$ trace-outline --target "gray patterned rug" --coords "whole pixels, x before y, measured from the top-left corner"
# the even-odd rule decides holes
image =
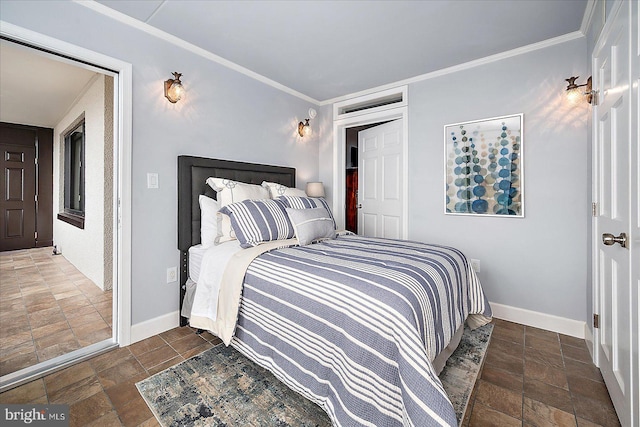
[[[273,426],[330,427],[331,423],[323,410],[284,385],[269,372],[247,359],[233,348],[219,345],[136,384],[141,394],[162,426],[206,426],[221,427],[244,426]],[[471,332],[466,326],[459,346],[449,359],[440,376],[443,385],[452,402],[459,421],[461,421],[485,355],[493,327],[490,323]]]

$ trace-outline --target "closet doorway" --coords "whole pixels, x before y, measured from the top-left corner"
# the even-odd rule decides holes
[[[0,338],[0,391],[4,391],[128,342],[130,325],[129,279],[124,274],[130,267],[130,252],[121,250],[130,240],[129,178],[123,169],[130,161],[130,137],[122,127],[130,124],[130,110],[123,101],[131,96],[130,90],[123,90],[125,83],[130,82],[126,64],[8,24],[2,31],[0,43],[0,82],[3,94],[0,115],[3,157],[12,161],[4,163],[3,192],[3,198],[22,202],[21,206],[2,206],[3,210],[16,215],[4,215],[13,222],[4,224],[0,257]],[[26,212],[35,215],[35,233],[31,236],[31,224],[23,221]],[[32,142],[15,137],[26,132],[35,135]],[[117,210],[124,200],[127,211]],[[126,220],[126,229],[118,219]],[[33,159],[35,168],[28,165]]]
[[[334,179],[333,210],[337,225],[362,235],[388,237],[406,239],[408,235],[407,219],[408,215],[407,132],[407,120],[408,112],[406,86],[339,102],[333,105],[334,115],[333,133],[334,137]],[[393,192],[393,215],[388,215],[385,197]],[[385,151],[391,145],[395,146],[393,155]],[[361,208],[370,203],[369,211]],[[385,181],[386,174],[394,178]],[[392,234],[386,232],[393,229]]]
[[[389,122],[382,122],[346,128],[345,133],[345,225],[345,229],[354,233],[358,234],[359,216],[359,211],[362,207],[362,198],[363,194],[359,189],[359,183],[362,179],[358,172],[363,168],[359,168],[359,160],[365,160],[359,153],[364,148],[359,142],[361,138],[360,132],[372,128],[376,127]],[[362,227],[362,220],[360,224]]]

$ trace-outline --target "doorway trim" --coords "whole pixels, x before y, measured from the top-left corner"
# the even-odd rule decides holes
[[[334,190],[332,207],[338,228],[345,228],[346,166],[346,128],[400,119],[402,123],[403,136],[402,141],[402,150],[403,154],[402,169],[403,196],[402,217],[403,225],[401,239],[408,239],[408,110],[407,87],[403,86],[386,92],[394,91],[403,93],[403,99],[401,103],[389,105],[382,109],[363,110],[350,117],[340,118],[339,109],[334,105],[333,138],[333,161],[334,167],[333,174]],[[341,108],[350,105],[356,106],[375,98],[376,93],[339,102]]]
[[[48,51],[74,63],[92,64],[113,73],[114,83],[114,92],[117,91],[117,102],[114,107],[113,133],[115,137],[114,146],[113,225],[115,232],[113,238],[113,276],[117,284],[113,316],[117,319],[113,333],[116,345],[123,346],[129,345],[131,340],[131,191],[132,137],[132,65],[126,62],[11,24],[0,20],[0,35],[16,41]],[[89,352],[94,352],[89,356],[80,355],[80,358],[65,361],[61,359],[63,366],[52,367],[48,370],[53,371],[87,357],[93,356],[99,349],[94,345],[85,348]],[[20,379],[21,384],[27,381]],[[40,376],[44,373],[39,371]]]

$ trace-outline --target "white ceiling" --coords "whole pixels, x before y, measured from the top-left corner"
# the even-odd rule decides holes
[[[323,101],[392,83],[579,31],[587,5],[588,0],[440,0],[418,1],[237,1],[169,0],[96,0],[101,4],[148,24],[318,101]]]
[[[84,92],[96,73],[80,67],[58,57],[21,46],[4,40],[0,40],[0,121],[4,122],[31,125],[52,128],[62,119],[79,97]]]

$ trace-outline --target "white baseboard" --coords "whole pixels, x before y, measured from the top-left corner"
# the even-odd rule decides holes
[[[529,310],[491,302],[490,304],[493,312],[493,317],[522,324],[564,334],[578,338],[585,339],[586,322],[584,322]],[[179,311],[175,311],[131,326],[131,344],[137,342],[179,326],[179,321],[180,315]]]
[[[571,336],[578,338],[585,339],[586,322],[570,319],[548,314],[491,302],[490,303],[494,317],[500,319],[514,322]]]
[[[180,311],[175,311],[137,324],[131,326],[131,344],[145,339],[179,326],[180,316]]]

